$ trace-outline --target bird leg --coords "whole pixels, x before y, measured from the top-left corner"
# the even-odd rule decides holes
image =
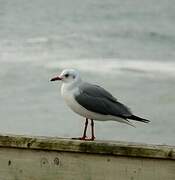
[[[91,120],[91,133],[92,135],[90,140],[94,141],[93,140],[95,139],[94,130],[94,122],[92,118]]]
[[[74,138],[71,139],[80,140],[89,140],[85,138],[87,137],[86,134],[88,123],[88,118],[86,118],[84,130],[83,135],[82,137]]]
[[[86,134],[88,123],[88,118],[86,118],[84,130],[83,135],[80,139],[81,140],[85,140],[86,138]]]
[[[91,138],[86,138],[86,134],[88,123],[88,119],[86,118],[85,126],[83,136],[80,138],[78,139],[80,140],[93,141],[95,139],[94,132],[94,122],[92,118],[91,120],[91,131],[92,135]]]
[[[92,118],[91,121],[91,138],[87,138],[86,134],[87,130],[88,122],[88,118],[86,118],[85,125],[84,129],[83,136],[78,138],[73,138],[71,139],[80,140],[93,141],[95,139],[94,130],[94,122]]]

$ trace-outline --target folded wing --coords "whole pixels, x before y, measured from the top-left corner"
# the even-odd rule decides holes
[[[122,103],[118,102],[116,98],[112,96],[109,92],[99,86],[95,85],[92,85],[87,83],[83,83],[79,88],[80,94],[76,95],[75,98],[80,105],[81,105],[88,110],[91,111],[101,114],[106,115],[111,115],[120,117],[126,119],[127,117],[132,115],[132,114],[128,108],[124,105]]]

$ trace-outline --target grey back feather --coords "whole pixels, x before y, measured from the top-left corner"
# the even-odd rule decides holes
[[[82,83],[79,87],[80,94],[76,95],[75,94],[75,98],[78,102],[80,104],[85,108],[90,111],[91,111],[105,115],[111,115],[118,116],[124,118],[128,118],[126,117],[132,115],[132,114],[128,108],[124,105],[122,103],[118,102],[116,98],[114,97],[107,91],[101,87],[96,85],[94,85],[87,83]]]

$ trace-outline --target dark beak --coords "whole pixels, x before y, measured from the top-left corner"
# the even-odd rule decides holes
[[[56,81],[61,80],[63,79],[58,76],[55,77],[49,80],[52,81]]]

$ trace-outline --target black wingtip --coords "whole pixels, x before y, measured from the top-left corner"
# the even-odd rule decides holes
[[[132,115],[127,118],[129,119],[142,122],[147,123],[151,122],[150,121],[150,120],[138,117],[139,116]]]

